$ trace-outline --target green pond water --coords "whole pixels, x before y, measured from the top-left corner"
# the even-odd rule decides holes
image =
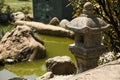
[[[7,64],[3,67],[0,67],[0,70],[6,69],[7,70],[11,72],[12,72],[18,76],[30,75],[35,74],[38,76],[39,76],[45,73],[46,71],[45,60],[47,60],[49,58],[57,56],[70,56],[75,64],[76,64],[75,59],[74,57],[68,49],[69,44],[73,43],[74,41],[70,39],[61,37],[57,37],[42,35],[40,35],[41,39],[44,41],[47,53],[47,57],[45,59],[41,59],[36,61],[30,62],[22,62],[10,65],[11,64]]]

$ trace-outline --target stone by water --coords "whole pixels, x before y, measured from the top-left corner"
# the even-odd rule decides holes
[[[57,56],[70,56],[74,62],[75,64],[75,59],[73,55],[72,55],[68,49],[68,45],[74,42],[72,41],[74,40],[69,39],[64,37],[65,38],[59,37],[47,36],[43,35],[39,35],[44,41],[45,42],[45,46],[47,51],[47,57],[44,59],[39,60],[32,62],[22,62],[10,65],[6,64],[4,67],[0,67],[0,71],[4,70],[2,69],[10,70],[8,71],[12,72],[18,76],[30,75],[35,74],[38,76],[43,75],[46,71],[45,60],[47,60],[49,58]],[[4,80],[2,79],[0,79],[0,80]],[[7,78],[7,73],[6,76]]]

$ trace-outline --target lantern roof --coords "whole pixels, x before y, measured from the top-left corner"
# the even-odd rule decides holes
[[[85,33],[89,31],[87,30],[91,31],[95,30],[94,31],[98,30],[96,31],[100,30],[98,31],[105,30],[107,27],[108,29],[108,24],[106,23],[101,19],[97,17],[93,14],[93,6],[91,2],[86,2],[83,7],[83,14],[82,14],[78,17],[69,22],[66,26],[67,28],[75,32],[78,32]]]

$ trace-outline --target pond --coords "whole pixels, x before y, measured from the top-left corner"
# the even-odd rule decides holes
[[[30,62],[22,62],[14,64],[7,64],[3,67],[0,67],[0,70],[6,69],[7,70],[11,72],[12,72],[18,76],[30,75],[35,74],[38,76],[39,76],[45,73],[46,71],[45,60],[47,60],[49,58],[57,56],[70,56],[75,64],[76,64],[75,59],[74,57],[68,49],[68,45],[74,42],[73,40],[65,37],[56,37],[43,35],[39,35],[42,40],[44,41],[47,53],[47,57],[45,59],[41,59],[36,61]]]

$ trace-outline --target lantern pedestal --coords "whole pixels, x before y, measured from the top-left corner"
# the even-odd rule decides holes
[[[76,44],[71,44],[69,47],[70,51],[72,52],[75,57],[77,62],[78,72],[79,73],[80,73],[89,69],[96,68],[94,67],[98,66],[98,61],[99,57],[102,53],[106,51],[105,47],[101,45],[101,46],[96,47],[92,48],[86,48],[79,46],[74,45]]]

